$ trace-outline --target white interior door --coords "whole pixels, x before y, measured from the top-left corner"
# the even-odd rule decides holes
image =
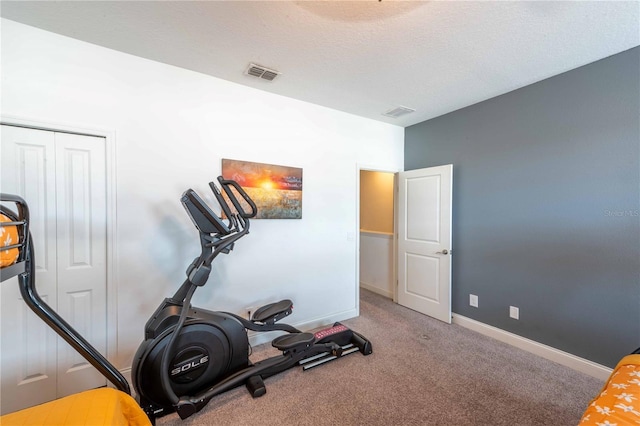
[[[2,172],[1,191],[22,196],[29,204],[36,265],[36,287],[43,299],[103,354],[106,347],[106,224],[105,143],[104,138],[74,135],[2,125]],[[106,385],[106,380],[52,331],[27,307],[20,295],[16,277],[2,283],[0,294],[1,314],[0,376],[2,400],[0,412],[7,413],[83,390]]]
[[[71,325],[101,353],[106,354],[106,193],[105,146],[104,138],[55,132],[56,164],[57,268],[57,286],[58,310]],[[89,363],[65,342],[61,341],[58,347],[58,396],[64,396],[88,389],[106,385],[106,379]]]
[[[446,165],[398,173],[398,223],[397,227],[398,241],[397,267],[398,271],[398,288],[397,299],[399,304],[433,317],[447,323],[451,323],[451,249],[452,181],[453,165]]]
[[[57,294],[56,227],[47,219],[55,216],[55,161],[54,133],[50,132],[17,128],[3,125],[1,135],[1,175],[0,188],[1,192],[17,194],[28,200],[31,218],[31,232],[34,237],[33,248],[35,255],[36,283],[39,294],[53,309],[57,309]],[[0,322],[1,362],[0,367],[1,389],[0,409],[2,414],[57,398],[56,363],[57,338],[55,333],[27,307],[20,294],[17,276],[0,284]]]

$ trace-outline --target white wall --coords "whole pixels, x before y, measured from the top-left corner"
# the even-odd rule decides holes
[[[393,298],[394,294],[393,259],[394,254],[393,247],[393,234],[373,232],[360,231],[360,286],[366,289],[389,298]]]
[[[37,121],[111,130],[115,135],[116,217],[117,363],[118,368],[127,368],[142,337],[144,323],[164,297],[171,294],[182,283],[186,266],[199,252],[197,233],[183,210],[178,197],[190,186],[212,201],[207,184],[219,174],[221,157],[292,166],[303,167],[303,218],[299,220],[253,220],[250,234],[238,242],[232,255],[220,257],[208,285],[197,292],[193,304],[205,308],[241,312],[246,307],[286,297],[293,299],[296,307],[290,323],[308,324],[346,318],[356,314],[356,234],[357,164],[374,164],[382,169],[399,170],[403,165],[404,129],[238,85],[190,71],[138,58],[2,19],[2,47],[1,114]]]

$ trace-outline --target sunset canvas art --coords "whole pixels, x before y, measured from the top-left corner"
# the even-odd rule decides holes
[[[300,219],[302,215],[302,169],[300,168],[226,159],[222,159],[222,176],[226,179],[234,180],[243,188],[255,203],[258,209],[256,218],[267,219]]]

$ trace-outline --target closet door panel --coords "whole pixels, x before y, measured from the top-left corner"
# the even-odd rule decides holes
[[[60,314],[88,341],[101,353],[106,353],[106,211],[105,138],[59,133],[55,133],[56,161],[57,224],[58,234],[57,255],[58,265],[58,305]],[[58,353],[58,395],[62,396],[105,385],[107,381],[87,361],[68,345],[60,343]]]
[[[38,292],[45,302],[53,308],[57,308],[57,281],[55,205],[55,159],[54,136],[52,132],[1,125],[1,168],[0,191],[21,196],[28,202],[31,218],[30,224],[36,265],[35,284]],[[0,412],[4,414],[57,398],[56,335],[25,305],[19,290],[17,276],[0,283],[0,358],[1,396]],[[16,208],[11,203],[8,208]]]

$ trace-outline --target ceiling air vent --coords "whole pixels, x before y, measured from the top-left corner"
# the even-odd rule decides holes
[[[252,63],[250,63],[244,74],[271,81],[273,81],[280,73],[280,72]]]
[[[406,107],[400,106],[398,107],[390,110],[382,114],[383,115],[394,118],[397,118],[404,115],[411,113],[415,111],[415,109],[408,108]]]

